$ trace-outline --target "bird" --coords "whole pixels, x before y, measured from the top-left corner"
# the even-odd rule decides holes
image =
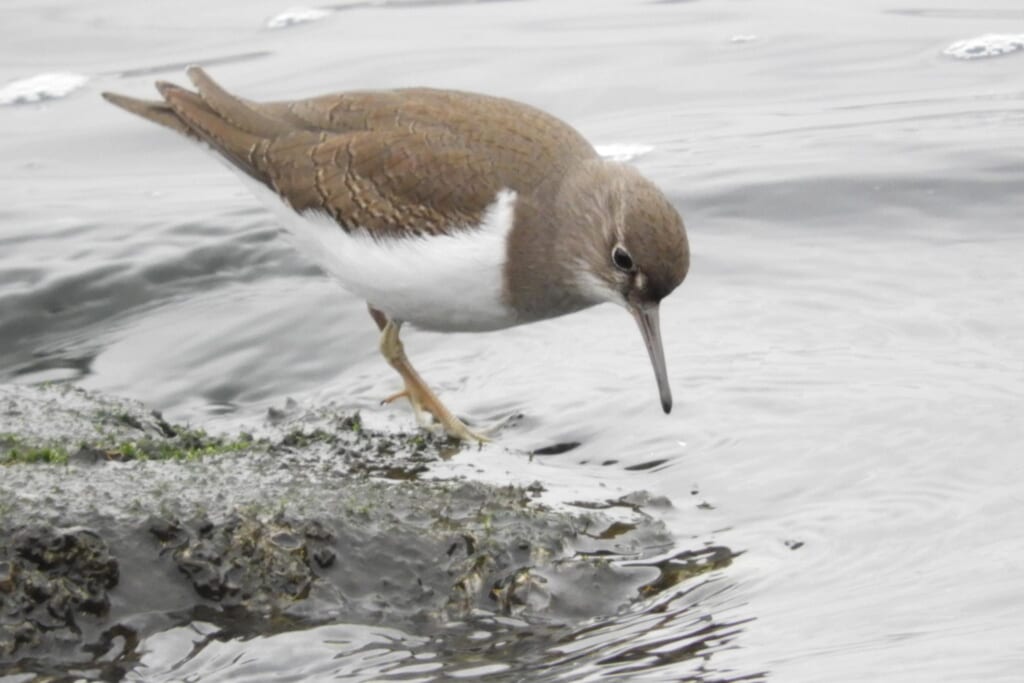
[[[403,381],[405,389],[383,400],[408,399],[419,425],[439,427],[456,440],[484,442],[490,434],[470,428],[443,404],[408,360],[400,336],[403,325],[440,332],[487,332],[557,317],[609,302],[623,306],[637,322],[653,368],[662,408],[667,415],[673,406],[660,329],[659,303],[684,281],[690,266],[690,245],[681,215],[661,190],[631,165],[602,158],[582,134],[566,122],[531,105],[493,95],[425,87],[349,91],[289,101],[257,102],[229,93],[197,65],[186,70],[195,90],[158,80],[159,101],[107,92],[101,94],[110,103],[183,135],[215,152],[277,214],[293,244],[350,292],[365,301],[380,333],[379,350]]]

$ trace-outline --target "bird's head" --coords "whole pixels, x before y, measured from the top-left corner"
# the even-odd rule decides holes
[[[560,190],[562,206],[572,207],[572,215],[568,217],[581,232],[576,256],[579,288],[595,303],[609,301],[625,307],[638,323],[654,367],[663,409],[668,414],[672,405],[659,326],[659,303],[686,278],[689,267],[689,247],[684,224],[678,212],[659,189],[630,165],[594,159],[583,164],[566,178]]]

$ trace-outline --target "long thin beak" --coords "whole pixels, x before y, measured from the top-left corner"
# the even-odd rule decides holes
[[[672,398],[668,380],[665,360],[660,331],[659,312],[658,303],[646,307],[630,306],[629,310],[637,321],[650,357],[657,381],[662,407],[666,414],[670,413],[672,406]]]

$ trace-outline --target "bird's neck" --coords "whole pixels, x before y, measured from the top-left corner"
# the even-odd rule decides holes
[[[558,225],[560,212],[551,208],[552,204],[530,196],[521,196],[515,206],[515,220],[507,241],[507,254],[504,291],[506,302],[516,313],[518,322],[525,323],[575,312],[595,304],[578,285],[578,256],[572,247],[580,238],[578,225]]]

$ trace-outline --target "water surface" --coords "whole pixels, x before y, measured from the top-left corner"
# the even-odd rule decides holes
[[[143,400],[178,420],[230,425],[253,418],[287,397],[360,409],[369,423],[398,429],[412,421],[404,407],[377,405],[398,383],[376,352],[376,332],[363,307],[290,251],[271,218],[225,168],[182,140],[103,103],[101,89],[145,96],[156,77],[183,82],[182,64],[202,62],[229,88],[254,99],[295,97],[348,88],[430,85],[482,91],[522,99],[568,119],[596,143],[651,146],[635,163],[665,189],[687,220],[694,256],[689,280],[663,305],[663,334],[677,408],[663,416],[639,333],[627,315],[611,306],[500,333],[469,335],[406,334],[410,356],[453,409],[480,421],[523,413],[495,444],[450,461],[449,472],[501,482],[545,481],[550,502],[611,498],[640,488],[672,500],[664,513],[681,550],[719,544],[743,552],[729,567],[681,586],[665,607],[640,603],[602,621],[540,629],[520,649],[471,632],[440,645],[426,636],[344,623],[256,640],[212,640],[178,672],[204,626],[165,633],[151,644],[150,674],[203,679],[343,674],[376,680],[456,675],[440,651],[471,653],[461,674],[565,678],[951,681],[1020,679],[1024,594],[1023,346],[1024,49],[965,60],[943,52],[958,41],[1024,33],[1024,15],[1017,2],[988,0],[956,8],[937,2],[719,2],[564,2],[355,4],[276,31],[265,24],[288,7],[280,2],[180,3],[162,8],[133,3],[8,3],[0,55],[0,84],[48,73],[82,74],[89,80],[64,97],[0,108],[0,381],[66,381]],[[529,459],[523,452],[565,441],[582,445],[562,454]]]

